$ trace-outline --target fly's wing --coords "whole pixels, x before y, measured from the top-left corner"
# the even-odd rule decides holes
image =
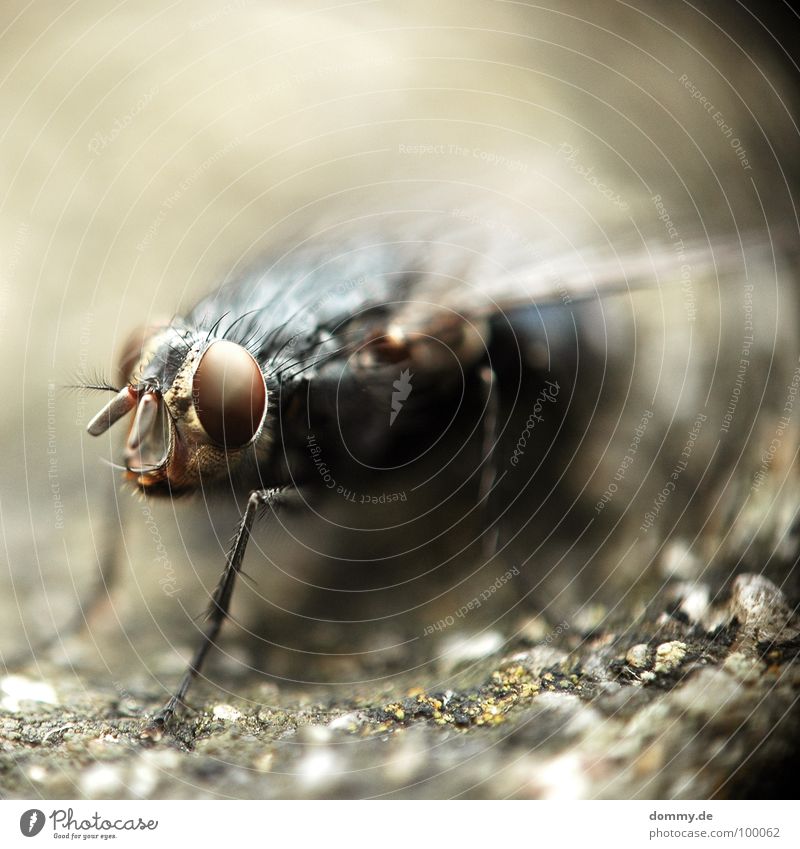
[[[510,255],[505,251],[476,253],[475,262],[466,265],[462,279],[433,275],[420,280],[412,290],[412,298],[404,309],[393,315],[391,323],[410,332],[425,332],[436,328],[435,314],[445,309],[473,321],[518,309],[563,305],[620,295],[680,286],[690,295],[692,286],[700,282],[718,284],[736,273],[748,280],[748,264],[757,260],[760,267],[777,267],[776,246],[768,239],[748,236],[703,243],[661,243],[618,249],[610,245],[557,254],[535,249]]]
[[[691,309],[696,285],[729,286],[731,277],[747,281],[748,262],[758,256],[760,267],[776,266],[771,244],[757,239],[719,240],[715,245],[657,244],[619,251],[610,246],[550,255],[529,245],[511,251],[505,243],[478,246],[461,242],[439,242],[428,246],[427,269],[414,268],[401,295],[393,298],[392,308],[377,316],[372,313],[359,320],[359,350],[354,362],[368,380],[368,370],[401,364],[413,372],[432,375],[447,369],[463,369],[483,358],[491,346],[492,327],[505,317],[558,306],[568,312],[575,303],[649,291],[656,297],[661,289],[682,288],[687,309]],[[352,334],[355,322],[348,322],[347,328]]]
[[[366,231],[361,223],[299,241],[297,246],[200,302],[185,320],[248,347],[268,374],[278,378],[288,400],[293,387],[313,379],[316,385],[337,385],[345,373],[366,388],[377,382],[384,393],[387,377],[406,370],[432,381],[476,364],[491,345],[491,324],[511,312],[562,305],[661,287],[685,287],[688,303],[696,280],[716,281],[735,267],[746,276],[748,255],[769,253],[773,247],[756,239],[721,240],[692,245],[679,241],[621,247],[611,238],[603,246],[575,238],[580,248],[555,250],[519,235],[520,231],[486,226],[486,220],[460,210],[450,211],[445,217],[406,211]]]

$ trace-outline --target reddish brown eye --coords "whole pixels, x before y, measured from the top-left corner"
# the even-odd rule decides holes
[[[201,357],[193,378],[193,398],[195,407],[202,426],[214,441],[229,448],[241,447],[251,441],[260,426],[266,407],[266,389],[263,377],[255,360],[241,345],[221,340],[212,344]]]

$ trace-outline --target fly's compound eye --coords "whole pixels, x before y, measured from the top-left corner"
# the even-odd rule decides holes
[[[223,340],[212,343],[202,356],[193,377],[193,401],[200,422],[211,439],[227,448],[239,448],[250,442],[259,430],[266,411],[267,393],[263,375],[254,358],[240,345]]]

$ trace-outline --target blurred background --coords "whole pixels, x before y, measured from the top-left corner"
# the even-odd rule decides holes
[[[63,626],[96,578],[99,558],[113,542],[121,578],[86,635],[59,648],[88,680],[159,692],[171,689],[196,635],[196,617],[219,571],[241,504],[219,501],[142,502],[101,459],[115,457],[120,433],[89,440],[84,429],[103,397],[62,391],[80,374],[113,377],[118,350],[132,328],[177,313],[266,256],[287,249],[318,222],[420,208],[514,241],[585,258],[596,250],[666,255],[699,242],[703,252],[689,285],[586,309],[579,317],[584,357],[597,368],[576,399],[573,431],[547,481],[590,515],[614,478],[645,410],[656,414],[640,453],[582,550],[566,529],[536,559],[537,574],[552,577],[517,610],[518,584],[468,627],[503,643],[486,624],[508,613],[514,626],[564,591],[547,615],[589,620],[593,604],[626,594],[632,578],[650,575],[643,600],[674,573],[689,579],[721,559],[719,588],[743,555],[784,581],[793,562],[795,421],[788,424],[772,484],[759,488],[759,503],[746,495],[774,434],[797,361],[795,278],[798,80],[786,4],[660,3],[363,2],[341,6],[239,0],[108,5],[86,0],[63,7],[6,0],[0,13],[0,334],[3,354],[0,483],[2,553],[0,643],[5,657]],[[281,529],[263,522],[250,552],[247,569],[258,584],[238,588],[234,614],[255,629],[269,619],[268,649],[228,630],[215,668],[264,663],[278,680],[351,682],[413,668],[431,652],[419,635],[495,578],[479,572],[461,588],[458,568],[445,573],[435,591],[415,580],[373,606],[348,592],[360,612],[343,614],[335,583],[281,541]],[[661,535],[636,531],[675,465],[698,413],[709,417]],[[348,629],[336,619],[366,621],[367,650],[347,645]],[[746,378],[736,386],[748,316],[756,330]],[[529,539],[497,565],[501,573],[531,554]],[[334,588],[308,609],[309,583]],[[738,410],[726,430],[724,418],[735,396]],[[748,279],[759,285],[752,304],[743,285]],[[376,587],[398,584],[392,575],[379,574]],[[747,548],[761,534],[764,549]]]

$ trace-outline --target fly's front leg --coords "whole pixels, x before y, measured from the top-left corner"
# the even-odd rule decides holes
[[[227,558],[226,564],[218,583],[212,594],[206,617],[207,626],[195,653],[177,690],[164,707],[155,715],[146,731],[146,736],[151,736],[153,732],[158,733],[166,726],[178,706],[184,702],[184,698],[191,684],[200,672],[208,652],[219,634],[223,621],[227,618],[236,579],[240,573],[245,552],[258,511],[263,506],[273,509],[280,504],[285,488],[271,488],[251,492],[233,544]]]

